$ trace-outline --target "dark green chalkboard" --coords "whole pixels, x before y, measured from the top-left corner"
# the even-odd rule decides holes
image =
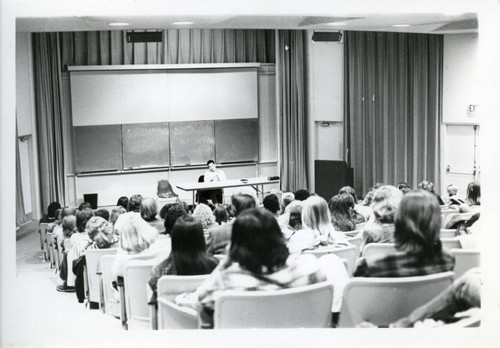
[[[259,128],[257,117],[250,119],[242,119],[220,120],[215,120],[215,142],[216,154],[215,158],[217,163],[228,163],[241,162],[258,161]]]
[[[75,169],[76,173],[100,171],[119,170],[122,166],[122,140],[121,125],[98,125],[96,126],[84,126],[74,127],[75,164]]]
[[[214,159],[214,120],[210,121],[200,121],[174,122],[170,123],[171,165],[185,165],[204,164],[210,159]]]
[[[170,150],[169,141],[169,123],[161,123],[126,124],[122,126],[123,152],[123,165],[124,169],[148,168],[160,166],[167,166],[171,163],[169,154]]]

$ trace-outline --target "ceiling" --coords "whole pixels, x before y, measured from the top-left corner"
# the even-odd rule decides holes
[[[294,14],[280,15],[273,14],[267,15],[249,15],[243,12],[239,13],[219,15],[215,14],[205,15],[150,15],[94,16],[50,16],[16,17],[16,32],[23,32],[95,31],[147,29],[145,30],[190,28],[203,29],[286,29],[384,31],[394,32],[406,32],[444,34],[473,33],[478,32],[478,18],[477,13],[468,12],[460,14],[430,13],[342,13],[338,16],[329,15],[321,16],[303,16]],[[109,23],[130,23],[126,26],[110,26]],[[185,24],[177,25],[172,23],[190,21],[193,24]],[[410,25],[402,27],[396,27],[392,25]],[[344,25],[334,24],[340,22]]]

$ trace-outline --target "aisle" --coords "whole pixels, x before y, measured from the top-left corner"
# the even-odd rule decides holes
[[[75,293],[63,293],[56,291],[56,285],[60,283],[53,269],[49,269],[49,263],[44,261],[42,252],[40,248],[39,234],[34,232],[16,242],[17,282],[13,290],[16,309],[16,315],[8,322],[16,331],[15,345],[77,345],[98,341],[104,342],[122,332],[119,319],[104,314],[98,310],[88,310],[84,304],[78,303]]]

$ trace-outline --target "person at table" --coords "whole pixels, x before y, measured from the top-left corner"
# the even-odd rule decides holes
[[[213,160],[208,160],[207,165],[208,169],[205,171],[204,176],[203,182],[207,183],[212,182],[226,181],[226,176],[224,172],[218,168]],[[208,204],[208,200],[211,200],[214,205],[222,202],[222,189],[216,189],[214,190],[208,190],[200,191],[199,194],[200,203]]]

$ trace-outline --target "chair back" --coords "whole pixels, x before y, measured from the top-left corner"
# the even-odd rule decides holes
[[[369,258],[378,257],[382,257],[396,252],[395,244],[393,243],[370,243],[366,245],[365,245],[362,252],[362,256],[366,258],[371,257]]]
[[[215,300],[214,311],[214,328],[325,328],[331,326],[331,309],[333,297],[333,285],[327,281],[321,283],[288,289],[264,291],[225,291]]]
[[[46,239],[47,228],[49,223],[40,223],[39,228],[40,235],[41,249],[43,251],[44,259],[47,260],[48,252],[47,248]]]
[[[209,275],[205,275],[182,276],[172,275],[162,276],[158,281],[157,287],[158,303],[158,329],[194,329],[198,328],[198,321],[196,311],[188,308],[179,306],[172,302],[174,296],[183,293],[195,291],[202,282],[207,279]]]
[[[96,272],[99,265],[101,261],[101,257],[105,255],[115,255],[118,249],[114,248],[112,249],[88,249],[85,253],[87,273],[88,294],[88,298],[89,302],[95,302],[100,303],[100,289],[99,278]]]
[[[431,300],[453,283],[454,272],[444,272],[436,274],[421,276],[393,278],[371,278],[367,277],[351,278],[344,289],[343,301],[339,321],[339,327],[346,328],[355,327],[362,322],[367,321],[375,325],[384,327],[397,320],[408,315],[415,309]]]
[[[330,254],[334,254],[338,256],[338,257],[347,261],[347,265],[346,269],[350,277],[354,270],[356,263],[358,255],[358,248],[354,245],[350,245],[348,246],[344,246],[332,248],[330,247],[316,249],[312,250],[307,250],[303,252],[306,254],[312,254],[319,258],[325,255]]]
[[[116,256],[114,255],[103,255],[101,258],[102,286],[104,313],[112,315],[118,318],[120,317],[120,303],[118,299],[118,291],[112,287],[112,282],[117,279],[114,279],[115,276],[112,271]]]
[[[347,238],[351,237],[355,237],[359,234],[362,233],[363,229],[357,229],[355,230],[342,232],[346,237]]]
[[[462,249],[462,246],[458,237],[454,237],[452,238],[440,238],[443,248],[452,249]]]
[[[50,268],[55,267],[56,267],[56,251],[54,246],[55,242],[55,237],[54,233],[50,232],[46,234],[46,242],[48,258],[50,262]]]
[[[476,267],[480,267],[480,250],[456,249],[451,249],[450,252],[455,258],[455,266],[454,268],[455,278],[459,278],[461,276],[467,271],[472,268]]]
[[[446,229],[442,228],[440,231],[440,238],[452,238],[457,236],[457,230],[455,229]]]
[[[133,260],[126,263],[124,270],[123,276],[125,296],[125,305],[127,324],[129,328],[135,327],[146,328],[151,328],[150,317],[146,287],[151,277],[151,272],[154,264],[149,261],[143,261]]]
[[[461,213],[457,213],[457,211],[453,212],[455,213],[451,213],[445,216],[442,223],[442,228],[448,229],[453,226],[457,224],[459,222],[464,222],[470,219],[476,212]]]

